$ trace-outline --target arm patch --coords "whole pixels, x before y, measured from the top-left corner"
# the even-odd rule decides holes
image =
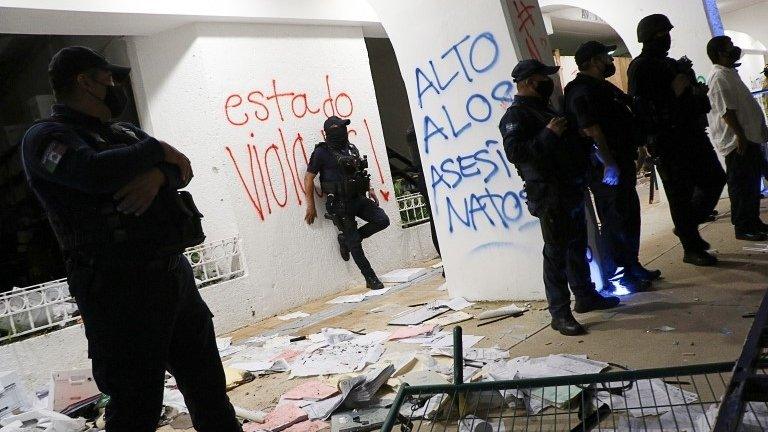
[[[53,173],[56,169],[62,158],[66,152],[68,148],[67,146],[58,141],[55,140],[50,142],[50,143],[42,155],[41,164],[49,173]]]

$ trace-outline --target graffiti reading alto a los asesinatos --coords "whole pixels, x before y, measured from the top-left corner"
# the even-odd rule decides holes
[[[512,169],[504,154],[503,147],[497,133],[481,142],[468,142],[463,135],[476,125],[482,125],[490,121],[497,121],[501,114],[494,116],[494,107],[504,107],[510,103],[514,85],[510,80],[502,80],[482,92],[470,93],[462,110],[458,112],[451,112],[438,101],[451,91],[465,91],[459,83],[471,83],[479,77],[492,71],[497,64],[501,53],[496,39],[492,33],[486,32],[472,36],[464,36],[436,59],[429,59],[426,67],[418,67],[414,70],[419,107],[423,116],[423,149],[429,169],[429,176],[434,203],[433,208],[436,214],[447,214],[449,231],[453,233],[459,227],[476,231],[485,226],[509,228],[519,223],[524,214],[521,193],[509,190],[497,191],[491,183],[498,175],[510,180],[514,178]],[[440,160],[429,155],[436,145],[448,145],[462,152]],[[442,70],[452,70],[451,74],[439,75],[435,66],[435,61],[441,62]],[[513,183],[509,181],[494,183],[508,189]],[[426,108],[424,101],[430,102]]]
[[[326,118],[335,115],[345,119],[353,116],[354,103],[347,91],[332,91],[331,76],[327,75],[323,78],[325,90],[321,96],[315,96],[306,91],[278,89],[277,79],[271,79],[270,88],[265,90],[258,89],[243,93],[232,93],[224,99],[224,116],[229,125],[245,130],[249,138],[243,149],[247,162],[240,163],[235,150],[229,146],[224,147],[226,154],[231,161],[241,187],[257,215],[262,221],[275,210],[287,207],[295,194],[295,203],[301,207],[306,197],[303,185],[303,173],[309,159],[302,132],[288,132],[297,122],[308,123],[301,119],[311,119],[312,125],[321,124]],[[369,146],[374,165],[373,180],[381,185],[378,191],[383,200],[389,201],[390,196],[371,133],[369,120],[364,118],[356,126],[353,122],[349,130],[350,142],[358,138]],[[269,133],[275,138],[265,138],[261,144],[257,144],[266,134],[262,131],[275,123],[277,128]]]

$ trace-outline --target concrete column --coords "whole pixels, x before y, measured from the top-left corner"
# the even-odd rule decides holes
[[[541,252],[542,243],[538,220],[529,214],[524,199],[523,185],[513,166],[506,161],[498,124],[515,92],[510,74],[518,59],[534,52],[552,64],[541,15],[534,0],[511,1],[485,0],[469,3],[458,0],[424,0],[417,2],[395,2],[384,0],[369,0],[379,17],[393,45],[407,90],[445,267],[449,294],[479,300],[543,299]],[[514,29],[507,23],[512,10],[519,25]]]

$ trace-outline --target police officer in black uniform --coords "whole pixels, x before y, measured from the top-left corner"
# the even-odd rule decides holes
[[[189,160],[181,153],[130,124],[110,121],[120,115],[127,99],[124,88],[114,82],[126,80],[130,69],[109,64],[102,56],[85,47],[67,47],[55,54],[49,66],[50,81],[58,102],[51,117],[32,126],[23,138],[22,161],[30,185],[45,209],[67,262],[69,289],[74,296],[83,319],[94,376],[100,390],[110,396],[105,415],[107,432],[155,432],[161,413],[166,369],[173,374],[190,410],[194,427],[199,431],[242,431],[225,390],[225,377],[216,344],[211,313],[198,292],[190,264],[181,253],[186,246],[203,241],[197,210],[187,192],[176,192],[190,181],[192,174]]]
[[[609,282],[635,292],[646,290],[652,281],[660,277],[660,271],[649,271],[639,263],[640,233],[640,206],[636,188],[636,164],[638,150],[633,133],[634,120],[631,110],[631,98],[605,78],[615,75],[616,70],[611,53],[617,46],[608,46],[596,41],[590,41],[581,45],[575,53],[575,59],[580,72],[565,88],[565,107],[570,126],[578,129],[576,136],[582,136],[588,146],[594,143],[608,155],[606,161],[594,160],[595,166],[590,186],[601,223],[600,235],[603,248],[603,272]]]
[[[700,235],[697,225],[712,220],[714,210],[725,184],[725,174],[706,133],[706,114],[710,109],[706,86],[698,85],[690,63],[685,57],[675,61],[667,56],[671,43],[670,31],[673,27],[666,15],[654,14],[643,18],[637,26],[638,41],[643,43],[642,54],[632,61],[628,69],[629,93],[633,98],[633,106],[641,139],[651,156],[657,160],[658,171],[663,183],[675,229],[675,234],[680,238],[684,251],[683,261],[698,266],[711,266],[717,264],[717,259],[706,251],[711,247]]]
[[[328,196],[326,204],[327,218],[331,219],[340,231],[338,238],[341,256],[347,262],[350,258],[350,254],[366,280],[366,286],[370,289],[381,289],[385,287],[378,278],[365,255],[361,244],[362,240],[387,228],[390,223],[389,218],[379,204],[375,192],[370,186],[370,177],[367,172],[367,158],[361,157],[358,149],[348,141],[348,127],[350,120],[332,116],[324,122],[324,130],[326,141],[318,144],[310,157],[305,178],[305,190],[307,198],[306,222],[311,225],[317,216],[314,193],[314,179],[319,172],[322,192]],[[358,229],[356,220],[357,216],[368,223]]]
[[[576,321],[571,312],[569,286],[576,299],[575,311],[581,313],[615,307],[621,302],[617,297],[604,297],[597,293],[591,281],[587,253],[587,233],[585,209],[585,196],[591,148],[582,141],[567,135],[567,120],[556,113],[549,107],[549,101],[554,89],[554,81],[548,76],[557,73],[559,67],[547,66],[537,60],[523,60],[513,69],[512,76],[517,86],[517,94],[499,124],[507,157],[516,167],[525,184],[528,208],[532,215],[539,218],[544,241],[543,255],[544,283],[552,320],[551,327],[562,334],[572,336],[585,333],[585,329]]]

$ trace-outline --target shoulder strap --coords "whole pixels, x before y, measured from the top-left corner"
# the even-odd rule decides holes
[[[527,105],[519,103],[513,102],[509,107],[516,107],[521,109],[532,116],[546,124],[550,121],[552,117],[547,114]]]

